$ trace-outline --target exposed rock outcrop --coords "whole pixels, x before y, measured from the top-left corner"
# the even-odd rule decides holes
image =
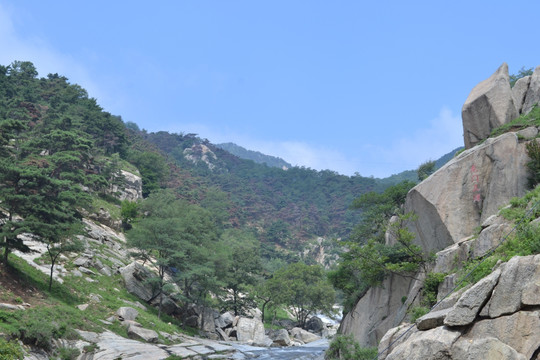
[[[475,86],[464,103],[462,110],[462,117],[463,123],[465,148],[468,149],[476,145],[483,139],[487,138],[492,130],[512,120],[518,116],[518,111],[514,103],[514,98],[510,84],[507,64],[503,63],[492,76]]]
[[[526,114],[530,112],[534,106],[540,102],[540,65],[534,71],[532,75],[528,84],[527,91],[523,101],[523,105],[520,113]]]
[[[506,133],[498,137],[489,139],[481,145],[463,152],[409,192],[405,205],[406,211],[412,211],[418,215],[418,220],[410,227],[416,235],[416,241],[426,252],[437,251],[460,241],[474,233],[474,229],[481,225],[488,217],[494,214],[513,197],[523,196],[526,190],[527,178],[527,156],[524,143],[520,142],[516,133]]]
[[[113,185],[111,191],[115,196],[121,200],[135,201],[143,198],[142,193],[142,181],[141,177],[137,174],[132,173],[121,169],[121,175],[123,178],[123,186]]]
[[[530,359],[540,351],[540,338],[538,334],[540,327],[540,312],[537,307],[540,303],[538,278],[540,274],[540,255],[533,256],[514,257],[507,263],[503,263],[491,274],[477,283],[468,290],[462,293],[457,302],[452,308],[442,312],[438,311],[443,318],[444,325],[439,322],[428,323],[423,321],[438,315],[433,312],[418,320],[417,326],[399,340],[396,334],[404,334],[406,326],[390,330],[381,342],[379,350],[384,351],[394,338],[398,341],[378,359],[455,359]]]

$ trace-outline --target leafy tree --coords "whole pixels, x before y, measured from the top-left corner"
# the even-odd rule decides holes
[[[517,74],[511,74],[510,77],[510,84],[512,88],[518,80],[523,77],[528,76],[533,74],[533,68],[526,68],[523,66],[518,72]]]
[[[143,188],[143,196],[147,197],[150,193],[159,189],[164,181],[168,171],[166,163],[163,157],[155,152],[141,151],[134,151],[129,154],[129,159],[139,170],[142,176]]]
[[[274,302],[290,306],[301,327],[304,327],[307,319],[309,315],[316,311],[320,311],[329,314],[333,312],[332,308],[335,302],[335,292],[331,285],[328,281],[322,267],[318,265],[307,265],[301,262],[291,264],[286,267],[279,270],[266,282],[266,286],[274,299]]]
[[[237,229],[228,229],[221,236],[221,240],[228,254],[228,262],[224,270],[224,283],[226,288],[230,291],[232,298],[228,300],[236,316],[240,314],[244,308],[251,306],[253,302],[248,290],[252,286],[256,285],[258,278],[257,276],[261,269],[259,245],[256,239],[250,234]]]
[[[131,223],[136,217],[137,219],[139,209],[139,205],[138,203],[134,201],[124,200],[121,204],[121,211],[122,223],[123,227],[127,230],[131,229]]]
[[[158,319],[160,317],[164,290],[165,285],[170,282],[165,276],[167,271],[178,263],[182,262],[185,256],[179,238],[181,235],[181,230],[180,220],[174,217],[179,212],[175,208],[175,198],[171,193],[165,192],[160,192],[152,195],[141,205],[142,211],[147,215],[134,224],[132,229],[127,234],[127,241],[128,245],[138,250],[138,256],[151,263],[158,271],[157,278],[154,279],[157,284],[157,292],[154,298],[159,297]]]
[[[379,242],[384,241],[384,235],[389,220],[392,215],[399,213],[401,205],[404,203],[406,196],[409,190],[417,184],[409,181],[405,181],[389,187],[382,193],[370,192],[363,194],[358,198],[354,200],[351,207],[362,211],[362,217],[360,222],[353,231],[351,235],[351,241],[362,243],[367,241],[367,239],[374,239]]]
[[[425,180],[428,177],[435,171],[435,161],[431,160],[428,160],[420,165],[417,170],[418,180],[421,181]]]
[[[405,223],[412,220],[412,214],[402,214],[402,206],[409,190],[416,184],[406,181],[388,188],[382,193],[371,192],[362,195],[354,201],[352,207],[362,211],[362,218],[348,240],[341,245],[346,249],[340,256],[340,260],[337,268],[330,272],[329,277],[333,285],[345,295],[344,305],[345,311],[349,310],[360,297],[364,295],[370,286],[378,286],[389,273],[398,273],[404,276],[411,276],[410,271],[417,264],[423,264],[424,258],[418,247],[412,244],[413,238],[411,233],[407,230]],[[385,245],[385,235],[388,229],[393,236],[396,244],[390,246]],[[395,214],[398,220],[390,225],[390,220]]]
[[[529,172],[528,177],[528,187],[532,189],[540,182],[540,145],[537,140],[533,140],[526,144],[526,150],[529,157],[529,161],[527,163],[527,167]]]

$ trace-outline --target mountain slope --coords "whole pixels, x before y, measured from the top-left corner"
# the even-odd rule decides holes
[[[245,149],[245,148],[230,142],[228,143],[216,144],[215,146],[222,149],[227,151],[232,154],[246,160],[252,160],[260,164],[265,164],[271,167],[275,167],[283,169],[287,169],[293,166],[281,158],[263,154],[261,152]]]

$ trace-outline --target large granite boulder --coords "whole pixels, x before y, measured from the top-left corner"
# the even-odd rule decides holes
[[[489,275],[461,294],[459,299],[453,307],[442,311],[433,311],[417,321],[417,327],[403,326],[389,330],[380,343],[379,350],[386,353],[378,359],[446,359],[450,360],[473,359],[536,359],[540,348],[540,311],[538,307],[540,303],[540,254],[522,257],[514,257],[508,262],[502,264]]]
[[[518,112],[514,103],[514,99],[510,83],[507,64],[503,63],[492,76],[475,86],[464,103],[462,110],[462,118],[463,124],[465,149],[471,148],[490,135],[492,130],[518,117]]]
[[[121,274],[123,278],[127,291],[141,299],[148,302],[156,297],[157,291],[148,280],[155,276],[151,272],[142,265],[136,262],[134,262],[121,269]]]
[[[540,65],[534,71],[532,76],[530,77],[530,81],[527,90],[523,103],[522,109],[521,113],[526,114],[530,112],[534,106],[540,102]]]
[[[519,114],[521,114],[522,110],[530,83],[531,76],[525,76],[525,77],[518,79],[512,89],[514,99],[514,103]]]
[[[121,170],[121,175],[123,179],[123,186],[113,185],[111,191],[118,199],[122,200],[135,201],[143,198],[142,193],[142,180],[140,176],[136,174],[123,170]]]
[[[265,334],[264,326],[261,320],[253,318],[240,317],[236,326],[236,332],[237,340],[241,342],[245,342],[257,346],[263,346],[268,343],[268,339]],[[272,342],[270,339],[270,345]]]
[[[379,341],[388,330],[396,326],[405,318],[406,314],[407,303],[403,304],[403,298],[413,290],[414,286],[414,282],[411,278],[406,278],[395,275],[390,275],[383,283],[381,287],[372,287],[367,292],[357,303],[351,311],[345,315],[342,321],[338,332],[347,335],[352,335],[355,340],[365,347],[376,346]]]
[[[470,236],[488,217],[497,213],[500,207],[508,203],[511,198],[525,195],[527,183],[527,164],[528,158],[525,148],[525,143],[521,143],[515,133],[506,133],[495,138],[491,138],[475,148],[464,151],[410,191],[406,198],[405,209],[418,215],[418,219],[411,225],[411,229],[416,235],[415,242],[428,252],[441,250]]]

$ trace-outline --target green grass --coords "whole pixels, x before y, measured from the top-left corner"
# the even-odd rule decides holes
[[[511,131],[517,131],[532,126],[540,126],[540,107],[536,106],[527,114],[519,117],[495,129],[491,132],[490,137],[495,137]]]
[[[506,262],[515,256],[526,256],[540,253],[540,226],[537,224],[532,224],[531,221],[540,217],[540,204],[536,205],[540,200],[540,185],[535,188],[522,197],[511,199],[509,207],[503,208],[500,212],[503,217],[508,220],[513,221],[515,225],[515,229],[497,249],[488,256],[481,258],[468,260],[458,273],[459,277],[459,281],[463,281],[459,287],[463,287],[468,284],[473,284],[491,273],[498,261]],[[536,206],[532,211],[530,210],[535,204]],[[470,273],[470,277],[465,277]]]
[[[38,288],[43,295],[42,304],[30,308],[25,311],[0,311],[0,332],[14,335],[18,338],[46,349],[50,348],[51,338],[77,338],[76,329],[97,332],[101,332],[106,329],[112,331],[121,336],[127,337],[127,330],[116,320],[109,326],[100,321],[114,315],[118,308],[128,305],[122,299],[134,302],[141,301],[125,289],[121,275],[93,277],[100,280],[95,282],[87,282],[84,277],[65,276],[63,285],[54,281],[51,291],[48,291],[48,276],[29,265],[23,260],[11,254],[9,259],[12,272],[21,279],[21,283],[26,283]],[[137,308],[139,314],[136,321],[146,328],[169,333],[180,332],[195,335],[195,329],[182,329],[178,320],[165,314],[161,314],[161,319],[157,319],[157,309],[145,304],[147,311]],[[91,301],[90,294],[100,295],[100,302]],[[86,310],[80,310],[75,306],[86,303],[90,304]]]
[[[121,209],[118,203],[112,201],[108,198],[96,196],[92,198],[92,207],[93,211],[98,212],[100,208],[107,210],[111,216],[112,220],[116,221],[121,220]]]

